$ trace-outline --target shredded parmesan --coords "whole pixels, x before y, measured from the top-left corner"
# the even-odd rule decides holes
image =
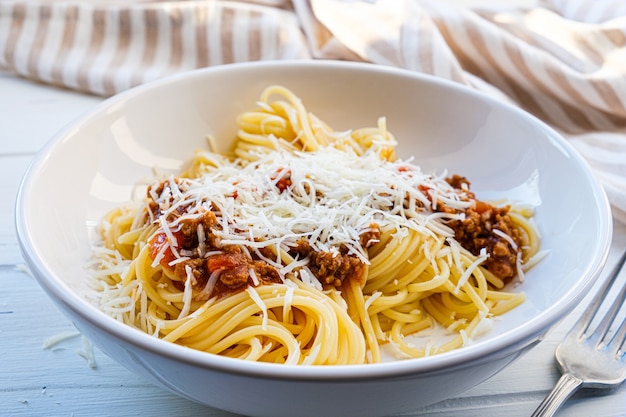
[[[524,263],[524,271],[527,271],[532,268],[536,265],[549,254],[549,251],[539,251],[539,252],[529,259]]]
[[[466,331],[464,330],[466,329],[461,329],[460,328],[459,333],[462,339],[462,344],[463,346],[467,346],[471,344],[472,341],[471,340],[468,336]]]
[[[488,313],[483,311],[478,312],[480,318],[477,326],[473,330],[470,335],[472,339],[473,339],[487,333],[492,330],[493,326],[493,321],[489,316],[488,318]]]
[[[462,276],[460,277],[458,282],[454,290],[454,294],[458,294],[461,288],[467,281],[477,267],[486,260],[488,256],[485,248],[482,248],[479,255],[476,260],[465,269]]]
[[[77,353],[86,360],[90,368],[94,369],[98,368],[96,363],[93,349],[93,345],[91,343],[87,338],[83,336],[82,339],[83,345],[82,349],[78,349]]]
[[[180,319],[186,317],[189,313],[191,307],[191,303],[193,294],[192,289],[192,284],[194,280],[191,267],[189,265],[185,265],[186,278],[185,283],[183,295],[183,306],[178,317]]]
[[[293,300],[293,296],[296,289],[292,286],[288,286],[284,296],[283,309],[283,320],[287,320],[290,314]]]
[[[205,286],[199,295],[203,297],[207,297],[211,296],[216,284],[219,277],[223,271],[222,269],[218,269],[211,274]]]
[[[314,275],[308,268],[304,267],[298,271],[299,273],[300,280],[306,284],[321,291],[323,288],[320,282],[316,279]]]
[[[54,347],[60,343],[66,340],[74,338],[80,336],[80,332],[76,331],[66,331],[68,332],[63,332],[52,336],[43,341],[43,349],[50,349]]]
[[[255,268],[249,268],[248,271],[249,275],[251,278],[255,286],[261,285],[260,284],[260,282],[256,273],[254,269]]]
[[[160,264],[161,260],[164,258],[165,252],[170,247],[169,243],[165,242],[159,250],[155,256],[151,265],[153,268]]]
[[[522,257],[522,253],[518,251],[516,259],[516,265],[515,263],[517,275],[517,279],[520,283],[525,281],[525,275],[523,265]]]
[[[169,266],[174,266],[179,263],[181,263],[190,259],[190,257],[188,256],[182,256],[179,258],[177,258],[173,260],[168,263]]]
[[[518,246],[515,242],[510,236],[498,229],[492,229],[493,233],[497,235],[507,241],[510,245],[513,250],[516,251],[518,250]]]
[[[246,290],[250,297],[260,309],[262,313],[262,329],[267,331],[268,319],[267,307],[259,295],[254,287],[248,286]]]
[[[453,231],[443,223],[460,215],[433,212],[428,208],[436,200],[461,210],[470,204],[469,200],[445,181],[444,177],[424,173],[409,161],[385,161],[375,152],[368,152],[362,155],[329,147],[321,147],[314,152],[298,152],[278,151],[261,154],[256,161],[224,161],[220,169],[212,170],[198,178],[171,178],[163,183],[163,187],[150,187],[150,195],[159,208],[158,229],[167,237],[153,260],[155,265],[171,253],[175,257],[169,264],[174,266],[181,258],[191,255],[181,250],[175,234],[185,220],[195,220],[209,209],[216,213],[219,229],[211,231],[217,236],[220,245],[237,245],[259,255],[262,248],[276,248],[276,260],[269,260],[259,257],[280,269],[281,279],[297,268],[303,280],[313,283],[301,262],[283,268],[280,256],[280,248],[288,250],[300,239],[305,239],[314,251],[337,253],[339,247],[345,248],[348,254],[356,257],[365,264],[369,263],[367,251],[360,241],[360,235],[371,229],[371,224],[375,223],[383,230],[393,230],[397,239],[405,235],[408,229],[418,230],[427,235],[438,234],[453,236]],[[205,230],[197,228],[199,256],[205,256]]]
[[[32,278],[33,277],[32,273],[26,264],[20,263],[19,263],[15,265],[15,271],[24,273]]]
[[[365,309],[367,312],[369,308],[374,301],[383,295],[382,292],[378,291],[376,291],[369,297],[367,299],[364,304],[365,305]]]

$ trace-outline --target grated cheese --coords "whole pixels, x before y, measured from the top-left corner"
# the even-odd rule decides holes
[[[372,303],[381,296],[383,295],[382,292],[378,291],[377,291],[372,294],[372,295],[368,297],[364,304],[365,310],[368,311]]]
[[[283,320],[287,321],[287,318],[290,317],[290,314],[293,301],[293,296],[295,291],[295,287],[291,286],[288,286],[284,296],[283,311]],[[291,281],[287,281],[290,282],[291,284]]]
[[[87,338],[83,336],[82,341],[83,347],[76,352],[86,360],[90,368],[95,369],[97,368],[97,366],[93,349],[93,345],[91,343]]]
[[[255,286],[258,286],[260,283],[255,271],[254,268],[249,268],[248,271],[249,275],[251,278]]]
[[[20,263],[19,263],[15,265],[14,270],[18,272],[21,272],[32,278],[33,276],[31,271],[26,264]]]
[[[164,258],[165,252],[169,247],[169,246],[168,242],[162,245],[162,246],[154,257],[152,264],[151,262],[151,267],[154,268],[158,266],[163,258]]]
[[[181,263],[190,259],[190,257],[188,256],[182,256],[173,260],[168,263],[168,266],[175,266],[176,264]],[[159,260],[161,260],[160,258]],[[161,256],[162,258],[162,255]]]
[[[68,332],[63,332],[52,336],[43,341],[43,349],[50,349],[54,347],[63,341],[77,337],[81,335],[79,331],[66,331]]]
[[[454,294],[458,294],[461,288],[467,281],[477,267],[486,260],[488,256],[485,248],[482,248],[479,255],[476,260],[465,269],[462,276],[460,277],[458,282],[454,290]]]
[[[200,256],[203,257],[206,252],[206,234],[205,236],[204,226],[200,223],[197,228],[197,233],[196,233],[198,241],[198,251]]]
[[[472,330],[470,337],[474,339],[491,331],[493,327],[493,319],[489,318],[487,312],[483,311],[478,312],[480,319],[477,326]]]
[[[498,229],[493,229],[492,232],[507,241],[510,245],[513,250],[516,251],[518,250],[518,246],[515,242],[510,236]]]
[[[365,264],[369,264],[367,251],[360,242],[360,235],[369,230],[372,223],[376,223],[382,230],[393,230],[395,238],[400,238],[412,228],[427,235],[440,234],[453,237],[453,232],[444,222],[459,215],[432,212],[427,208],[435,201],[442,201],[454,208],[462,210],[472,203],[446,182],[443,177],[424,173],[409,160],[389,162],[381,159],[376,152],[367,152],[362,155],[329,147],[322,147],[313,152],[298,152],[278,151],[261,154],[256,161],[224,161],[222,165],[198,178],[172,178],[164,182],[160,193],[154,191],[160,187],[151,187],[150,195],[161,211],[157,222],[167,239],[153,260],[157,265],[169,251],[174,257],[173,266],[189,253],[180,250],[175,234],[185,220],[196,219],[209,209],[217,216],[217,227],[213,231],[218,245],[237,245],[279,269],[281,278],[292,272],[299,272],[300,279],[316,287],[316,280],[305,268],[306,260],[284,268],[280,255],[281,250],[288,251],[304,238],[314,251],[336,253],[342,248]],[[198,253],[205,258],[205,231],[198,228]],[[260,252],[265,248],[272,248],[277,259],[269,259]]]
[[[193,282],[195,279],[192,272],[192,268],[188,265],[185,265],[185,270],[186,276],[183,294],[183,307],[180,312],[178,319],[186,317],[189,313],[191,307],[192,295],[193,297],[192,286]]]
[[[314,275],[307,267],[304,267],[298,271],[298,275],[301,281],[309,286],[317,289],[321,291],[323,290],[323,288],[320,282],[316,279]]]
[[[248,286],[246,290],[250,297],[260,309],[262,314],[262,329],[267,331],[268,319],[267,307],[259,295],[254,287]]]
[[[540,251],[533,256],[524,263],[524,271],[527,271],[532,268],[536,265],[549,254],[549,251],[545,250],[544,251]]]
[[[522,253],[518,252],[516,259],[516,264],[517,280],[522,284],[525,280],[525,274],[523,266]]]
[[[201,297],[210,297],[220,276],[223,271],[222,269],[215,270],[217,271],[212,272],[205,286],[202,290],[199,295]]]
[[[468,346],[471,344],[472,340],[469,338],[465,329],[462,329],[458,331],[462,339],[462,346]]]

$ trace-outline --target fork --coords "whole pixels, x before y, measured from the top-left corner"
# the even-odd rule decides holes
[[[591,324],[618,277],[622,268],[626,262],[626,251],[613,269],[611,273],[580,318],[558,346],[555,353],[557,363],[562,375],[552,390],[533,413],[531,417],[552,417],[565,401],[580,388],[599,388],[608,389],[618,387],[626,378],[626,318],[611,332],[615,320],[624,304],[626,297],[626,285],[623,285],[620,292],[609,307],[605,315],[598,324],[595,330],[590,331]]]

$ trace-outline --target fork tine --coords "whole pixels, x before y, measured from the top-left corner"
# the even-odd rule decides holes
[[[619,260],[614,266],[608,279],[607,278],[579,319],[573,327],[571,332],[577,332],[578,337],[583,337],[587,331],[591,323],[595,317],[598,311],[600,306],[610,290],[613,284],[617,279],[626,261],[626,250]],[[605,318],[600,325],[602,328],[602,339],[608,331],[612,321],[615,317],[619,308],[619,303],[614,303],[611,310],[608,315],[613,315],[610,319]],[[624,290],[622,290],[622,303]]]
[[[598,334],[598,340],[603,341],[610,329],[612,322],[614,321],[626,299],[626,285],[624,285],[621,290],[619,294],[615,299],[612,304],[609,310],[599,325],[596,334]],[[614,337],[613,340],[617,341],[620,340]],[[612,343],[612,341],[608,341],[604,344]],[[621,345],[621,342],[617,343],[618,347]]]
[[[619,361],[622,355],[626,354],[626,344],[625,346],[626,338],[626,317],[622,322],[620,326],[619,330],[614,336],[610,344],[610,348],[609,353],[617,357]]]

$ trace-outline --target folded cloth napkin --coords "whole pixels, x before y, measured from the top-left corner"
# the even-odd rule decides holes
[[[616,219],[626,222],[626,3],[622,0],[543,0],[528,6],[457,7],[438,0],[293,0],[201,1],[95,0],[88,2],[52,0],[1,0],[0,5],[0,69],[34,80],[103,96],[109,96],[137,85],[181,71],[233,62],[288,59],[342,59],[393,66],[430,74],[457,82],[515,104],[540,118],[564,135],[584,157],[607,192]]]

